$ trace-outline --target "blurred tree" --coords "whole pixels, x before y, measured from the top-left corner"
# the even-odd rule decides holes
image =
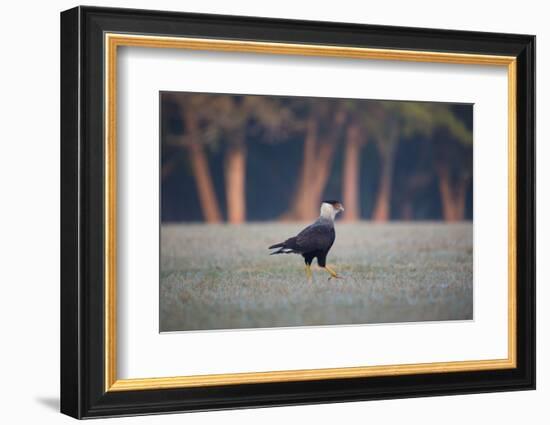
[[[434,138],[434,135],[444,132],[460,143],[471,145],[472,136],[470,132],[451,110],[449,105],[445,104],[423,102],[387,101],[375,102],[378,107],[369,109],[372,113],[371,117],[366,119],[366,124],[376,139],[380,157],[380,164],[381,168],[378,192],[372,217],[376,221],[387,221],[390,217],[390,208],[395,156],[397,145],[400,139],[411,139],[415,134],[432,139],[436,144],[437,152],[444,153],[448,143],[444,143],[448,139]],[[464,213],[465,179],[459,179],[454,182],[459,185],[456,191],[452,188],[453,184],[449,176],[451,160],[459,160],[454,155],[440,155],[436,167],[440,181],[440,188],[444,219],[449,220],[461,219]],[[463,212],[457,214],[458,209]]]
[[[182,93],[166,93],[163,98],[163,115],[173,115],[175,124],[163,131],[162,179],[170,182],[167,187],[179,187],[174,178],[182,179],[179,163],[187,162],[192,178],[186,181],[187,190],[196,190],[200,211],[196,208],[193,214],[184,213],[182,202],[177,200],[170,217],[196,217],[200,212],[208,223],[219,222],[223,219],[217,195],[226,202],[227,221],[239,224],[247,219],[246,194],[255,193],[256,199],[262,199],[265,182],[273,181],[276,187],[269,188],[285,194],[277,199],[277,208],[288,208],[281,218],[292,220],[309,220],[316,217],[323,194],[336,198],[341,196],[346,208],[344,220],[351,221],[359,220],[363,214],[377,221],[384,221],[393,217],[405,219],[440,217],[450,221],[463,219],[472,181],[472,155],[471,106],[424,102],[392,101]],[[271,171],[286,178],[271,180],[265,176],[266,169],[248,160],[247,156],[270,152],[269,144],[280,144],[276,152],[283,152]],[[258,205],[250,205],[252,217],[258,216]],[[275,206],[264,207],[264,220]],[[296,161],[283,160],[291,152]],[[176,189],[174,193],[181,194],[183,189]],[[255,187],[250,193],[247,184]],[[290,183],[295,190],[287,190]]]
[[[344,158],[342,186],[343,201],[345,208],[343,219],[345,221],[356,221],[360,219],[359,186],[360,156],[360,152],[361,146],[364,140],[362,136],[362,128],[358,123],[353,122],[348,125],[346,133],[346,141],[344,154]]]
[[[430,131],[430,127],[426,125],[424,110],[421,103],[384,101],[380,101],[372,104],[368,114],[365,118],[365,124],[374,137],[380,157],[380,172],[378,188],[372,216],[373,221],[386,221],[390,219],[390,207],[394,172],[395,156],[399,139],[417,131]]]
[[[318,216],[322,195],[330,174],[336,147],[341,140],[346,117],[346,109],[343,101],[319,98],[297,98],[293,105],[295,116],[304,120],[305,124],[302,128],[304,136],[303,151],[301,171],[296,185],[292,202],[288,211],[283,215],[283,219],[304,221],[313,219]]]
[[[450,105],[443,106],[432,111],[436,127],[432,137],[435,155],[435,169],[439,182],[439,189],[441,200],[443,218],[447,221],[456,221],[463,220],[465,215],[465,206],[466,192],[473,175],[471,147],[473,142],[472,133],[453,111]]]
[[[452,111],[449,105],[421,102],[374,101],[350,100],[346,102],[348,120],[344,158],[342,185],[343,200],[346,207],[344,220],[353,221],[360,219],[359,202],[360,187],[359,189],[360,150],[369,136],[376,144],[379,156],[379,178],[372,216],[373,221],[387,221],[391,216],[391,205],[395,160],[398,144],[401,139],[409,139],[418,135],[432,139],[437,130],[446,132],[447,138],[437,140],[436,152],[438,151],[436,169],[438,174],[443,213],[445,220],[455,220],[463,218],[465,194],[468,180],[468,170],[461,165],[467,158],[450,153],[449,143],[443,143],[450,137],[462,144],[471,145],[471,133]],[[404,193],[403,214],[408,218],[412,217],[412,207],[410,197]],[[427,181],[423,176],[410,180],[409,188],[418,187],[419,183]],[[459,178],[453,177],[457,170],[465,174]],[[451,165],[454,159],[456,166]]]
[[[380,168],[378,188],[372,218],[377,221],[384,221],[389,218],[394,158],[400,130],[400,118],[392,102],[356,100],[348,100],[345,104],[347,109],[348,119],[344,157],[342,185],[343,201],[346,209],[343,220],[350,221],[355,221],[360,218],[359,201],[360,194],[359,181],[360,159],[360,150],[369,137],[375,142],[380,156]]]
[[[236,224],[244,222],[246,218],[246,200],[245,196],[246,190],[245,184],[246,168],[246,127],[249,116],[246,99],[240,96],[213,95],[209,110],[204,112],[208,115],[209,131],[204,134],[210,142],[225,141],[224,177],[227,213],[227,220],[231,223]]]
[[[408,121],[408,129],[405,133],[406,138],[416,133],[429,139],[432,144],[424,145],[432,151],[433,163],[432,167],[437,177],[443,218],[447,221],[456,221],[464,219],[465,209],[466,190],[472,177],[472,158],[471,149],[473,141],[472,132],[454,111],[452,104],[407,102],[403,104],[405,115],[409,114],[412,119]]]
[[[224,171],[226,200],[227,204],[227,218],[230,223],[238,224],[246,221],[246,146],[247,132],[262,132],[265,140],[268,141],[277,137],[282,138],[286,133],[291,117],[289,109],[285,107],[280,98],[263,96],[244,96],[214,95],[208,111],[208,117],[209,131],[204,134],[209,142],[224,141],[226,145]]]
[[[196,95],[183,95],[176,93],[166,93],[166,100],[173,103],[176,107],[174,111],[178,114],[184,125],[184,130],[181,134],[173,135],[175,138],[166,137],[172,142],[185,149],[189,155],[191,168],[196,185],[201,208],[205,221],[209,223],[217,223],[222,221],[222,217],[216,196],[209,167],[207,155],[205,151],[205,140],[201,135],[201,123],[204,119],[203,112],[208,110],[212,99],[206,96]],[[163,176],[170,172],[173,167],[173,163],[166,162],[161,172]]]
[[[392,217],[402,220],[424,219],[437,218],[440,214],[440,202],[436,178],[433,168],[433,159],[434,155],[430,138],[416,134],[409,139],[405,138],[400,140],[397,148],[395,169],[399,171],[395,173],[394,186],[392,193]]]
[[[374,104],[360,100],[347,100],[345,103],[347,114],[347,123],[342,172],[342,196],[345,209],[343,220],[350,222],[359,220],[361,216],[360,207],[360,187],[359,183],[361,166],[360,162],[361,154],[361,149],[367,141],[368,128],[366,124],[370,122],[369,117]]]

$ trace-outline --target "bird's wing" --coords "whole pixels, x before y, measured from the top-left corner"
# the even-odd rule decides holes
[[[303,253],[306,252],[310,252],[320,250],[322,251],[330,249],[335,239],[335,233],[334,228],[332,225],[321,222],[316,222],[302,230],[296,237],[296,244],[299,251]]]

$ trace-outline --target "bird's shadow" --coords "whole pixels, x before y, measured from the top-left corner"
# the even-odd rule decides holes
[[[54,410],[58,412],[60,409],[60,401],[58,397],[37,397],[36,396],[35,401],[44,406],[52,410]]]

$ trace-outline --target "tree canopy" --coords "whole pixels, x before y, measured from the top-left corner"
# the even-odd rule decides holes
[[[326,197],[342,199],[346,208],[345,220],[371,219],[381,221],[393,219],[423,219],[455,221],[472,218],[472,121],[473,109],[471,105],[427,102],[185,93],[168,92],[161,95],[162,219],[166,221],[194,221],[242,223],[246,220],[309,220],[317,215],[320,201]]]

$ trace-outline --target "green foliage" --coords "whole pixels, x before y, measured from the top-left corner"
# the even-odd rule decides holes
[[[472,133],[451,109],[451,105],[441,103],[401,101],[348,101],[346,105],[353,120],[362,126],[367,138],[373,139],[382,147],[386,144],[394,145],[401,139],[408,139],[417,135],[432,138],[436,130],[445,129],[458,142],[465,145],[472,145]]]
[[[186,110],[192,110],[199,122],[200,142],[212,146],[226,141],[230,143],[241,142],[246,136],[247,132],[264,135],[265,142],[284,141],[292,134],[304,131],[307,119],[312,117],[316,118],[321,133],[334,124],[355,123],[361,127],[367,139],[375,141],[382,148],[385,144],[393,145],[401,139],[408,139],[416,135],[432,138],[436,130],[446,130],[450,136],[459,143],[468,146],[472,144],[472,132],[458,116],[454,113],[450,104],[427,102],[397,101],[378,101],[374,100],[311,98],[242,95],[198,94],[170,94],[169,98],[179,106],[179,114]],[[185,134],[169,140],[173,143],[185,142]]]

